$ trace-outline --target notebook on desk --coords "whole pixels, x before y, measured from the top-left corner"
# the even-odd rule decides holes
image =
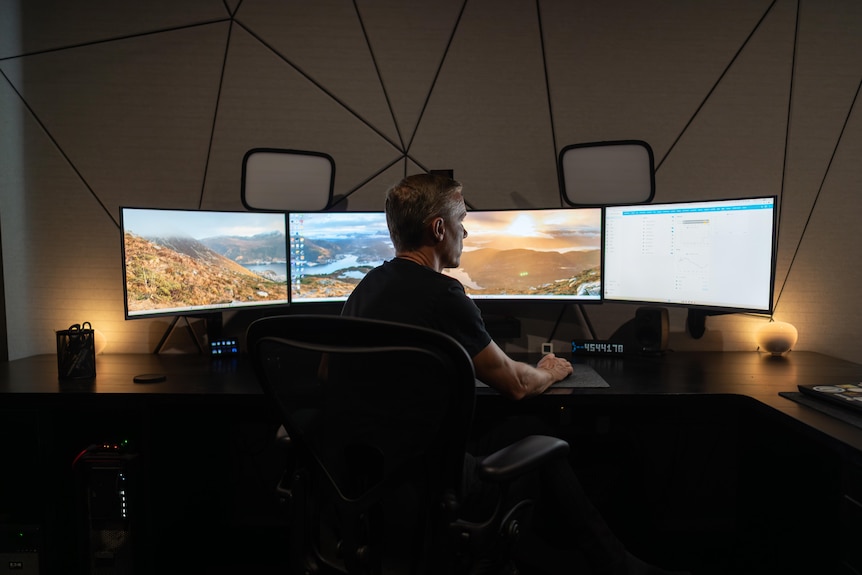
[[[605,388],[610,387],[608,383],[590,366],[584,364],[572,363],[573,373],[563,381],[555,383],[551,388]],[[489,387],[478,379],[476,381],[476,387]]]
[[[798,385],[799,391],[807,396],[819,399],[819,400],[829,402],[834,405],[840,405],[853,410],[858,413],[862,414],[862,382],[853,384],[825,385],[803,384]]]

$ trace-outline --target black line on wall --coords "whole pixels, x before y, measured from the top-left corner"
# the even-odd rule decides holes
[[[414,157],[409,153],[404,154],[405,159],[414,162],[418,166],[425,172],[430,172],[430,167],[425,165],[421,161]],[[405,176],[409,174],[405,174]]]
[[[407,160],[411,161],[417,165],[423,172],[429,173],[432,168],[426,165],[421,161],[412,156],[408,153],[405,153],[404,157],[405,159],[405,177],[408,175],[407,170]],[[465,198],[464,201],[466,206],[468,210],[475,209],[475,205],[471,204],[469,200]],[[457,174],[455,178],[457,181]]]
[[[189,29],[227,21],[231,18],[216,18],[218,19],[209,20],[192,24],[188,24],[156,30],[131,34],[109,38],[75,44],[23,53],[11,56],[0,57],[0,62],[13,59],[56,52],[108,43],[176,31]]]
[[[403,155],[398,157],[375,172],[356,186],[344,194],[334,205],[338,205],[339,203],[348,199],[353,194],[390,168],[394,165],[403,160],[405,163],[405,175],[406,177],[407,163],[407,157]]]
[[[18,97],[27,110],[49,139],[57,150],[66,161],[93,197],[102,208],[119,230],[119,223],[98,196],[68,155],[65,152],[43,122],[38,116],[20,92],[14,85],[2,69],[0,67],[0,73]]]
[[[544,31],[541,8],[541,0],[536,0],[536,10],[542,59],[542,63],[546,94],[549,119],[551,133],[552,145],[554,152],[553,165],[557,166],[557,158],[559,153],[559,149],[556,135],[550,82],[548,70]],[[570,304],[562,304],[559,314],[553,327],[546,341],[553,341],[558,328],[565,313]],[[559,170],[556,170],[556,178],[559,192],[558,196],[558,200],[561,207],[565,207],[562,188],[561,177]],[[585,310],[579,306],[580,313],[587,327],[592,338],[596,340],[596,336]]]
[[[423,172],[430,172],[430,168],[424,165],[419,161],[412,157],[408,154],[404,153],[399,157],[385,165],[343,195],[334,205],[334,206],[347,199],[353,194],[364,187],[374,179],[399,162],[404,162],[402,177],[408,177],[408,162],[413,161]],[[469,211],[476,208],[466,198],[464,203]]]
[[[794,34],[791,67],[790,83],[788,92],[787,113],[781,177],[779,197],[778,212],[775,234],[776,247],[779,244],[783,206],[783,199],[787,170],[788,147],[790,139],[794,89],[795,84],[800,18],[800,8],[801,0],[797,0],[796,9]],[[787,279],[787,276],[785,276],[782,286],[782,291]],[[780,297],[780,292],[773,303],[775,304]],[[789,267],[787,273],[789,276]]]
[[[728,72],[741,54],[744,49],[753,37],[775,5],[778,0],[773,0],[747,37],[743,42],[728,64],[724,69],[685,125],[659,162],[655,166],[656,173],[671,153],[705,105]]]
[[[427,173],[431,171],[431,168],[419,160],[407,153],[406,152],[404,156],[405,160],[405,178],[407,175],[407,165],[406,160],[412,161],[414,163],[422,170]],[[469,210],[475,209],[475,207],[469,200],[465,198],[464,201],[467,208]],[[457,174],[455,178],[457,182]]]
[[[468,0],[464,0],[456,20],[440,61],[420,112],[415,125],[414,130],[406,147],[405,152],[409,152],[420,126],[432,94],[435,87],[457,31],[459,29],[461,20],[465,11]]]
[[[404,146],[404,139],[393,107],[382,75],[369,37],[356,0],[353,3],[359,24],[361,30],[378,79],[388,108],[394,124],[401,148],[401,152],[405,151]]]
[[[262,45],[291,67],[336,103],[339,105],[400,152],[401,148],[386,135],[347,104],[313,78],[306,72],[287,58],[271,45],[239,20],[234,21]]]
[[[789,265],[788,266],[787,273],[775,303],[776,309],[780,300],[794,264],[799,253],[800,248],[814,213],[838,150],[843,138],[851,116],[856,106],[857,101],[862,90],[862,79],[861,77],[840,131],[835,145],[815,196],[811,208],[807,217]]]
[[[208,174],[208,170],[213,148],[216,127],[219,113],[220,103],[224,82],[226,66],[229,54],[234,20],[231,20],[228,29],[220,75],[213,114],[213,118],[206,155],[199,199],[198,209],[201,209],[205,192]]]
[[[550,126],[552,142],[554,152],[553,165],[556,165],[559,151],[555,127],[553,107],[547,61],[547,57],[545,43],[545,37],[541,13],[540,0],[536,0],[536,8],[542,59],[543,70]],[[558,188],[560,192],[558,199],[561,207],[564,206],[562,194],[561,176],[558,170],[556,174]]]

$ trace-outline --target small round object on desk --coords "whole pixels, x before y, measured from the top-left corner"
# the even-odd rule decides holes
[[[164,381],[168,378],[163,374],[152,373],[150,374],[140,374],[133,377],[133,382],[135,383],[144,384],[159,383]]]

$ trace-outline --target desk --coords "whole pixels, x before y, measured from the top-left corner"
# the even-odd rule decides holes
[[[852,503],[862,500],[862,430],[779,396],[778,391],[794,391],[798,383],[834,384],[862,380],[862,366],[811,352],[793,352],[779,359],[753,352],[687,352],[648,357],[578,359],[592,366],[611,386],[605,389],[552,389],[545,395],[520,403],[508,402],[489,390],[478,390],[477,426],[488,423],[503,413],[533,412],[547,417],[571,444],[588,488],[595,490],[600,504],[646,557],[679,554],[683,548],[704,554],[703,538],[715,537],[718,545],[736,545],[740,561],[752,561],[752,572],[770,572],[767,560],[782,568],[822,560],[813,552],[800,562],[775,560],[775,555],[805,544],[809,535],[817,545],[849,538],[835,557],[857,564],[862,514]],[[104,355],[97,357],[97,376],[94,382],[58,382],[55,356],[47,354],[0,364],[0,434],[8,461],[20,461],[19,473],[2,475],[0,493],[16,495],[0,500],[0,522],[39,522],[45,525],[45,551],[58,557],[43,559],[43,573],[58,573],[71,552],[65,530],[75,523],[74,482],[68,464],[80,449],[99,438],[130,437],[145,459],[148,533],[152,557],[190,550],[246,551],[235,533],[259,526],[280,528],[271,490],[278,472],[278,449],[268,440],[277,424],[268,411],[245,358],[212,362],[208,357],[181,355]],[[168,376],[163,383],[134,384],[133,375],[158,372]],[[226,540],[211,537],[228,524],[237,526]],[[810,485],[816,496],[802,500],[796,491]],[[757,553],[746,546],[757,538],[765,548]],[[230,563],[223,554],[215,564]]]
[[[862,572],[862,429],[777,395],[782,391],[794,391],[799,383],[838,384],[862,380],[862,366],[812,352],[794,352],[779,358],[753,352],[670,352],[663,355],[620,358],[585,357],[577,360],[592,366],[611,387],[554,389],[530,402],[532,410],[550,420],[557,418],[556,432],[571,443],[582,479],[618,532],[640,542],[643,556],[679,557],[680,549],[693,548],[700,557],[691,556],[682,565],[697,565],[702,556],[713,553],[721,567],[706,565],[709,573],[858,573]],[[712,549],[704,542],[712,538],[717,544]]]
[[[564,394],[601,396],[606,395],[735,395],[765,415],[776,417],[784,415],[787,423],[801,430],[814,434],[848,455],[862,455],[862,429],[837,420],[820,412],[786,399],[778,395],[780,391],[796,391],[798,384],[816,383],[826,385],[862,381],[862,365],[811,352],[793,352],[779,357],[753,352],[699,352],[669,353],[659,356],[646,356],[621,359],[587,358],[581,360],[594,368],[610,385],[608,389],[581,390],[577,389],[551,390],[553,396]]]
[[[208,356],[176,354],[117,354],[97,356],[97,375],[94,381],[60,381],[57,377],[57,361],[55,355],[41,355],[0,364],[0,393],[14,401],[38,398],[39,401],[65,401],[76,395],[88,397],[90,402],[100,396],[112,397],[115,401],[122,396],[163,395],[178,398],[185,396],[217,396],[226,395],[234,398],[261,395],[250,366],[242,357],[211,360]],[[137,384],[133,382],[133,376],[144,373],[162,373],[168,377],[165,382],[151,384]]]
[[[83,448],[104,442],[129,441],[129,453],[136,455],[135,512],[131,513],[133,537],[137,542],[133,549],[134,573],[193,573],[207,565],[213,573],[222,565],[244,565],[252,572],[267,572],[256,568],[255,559],[263,560],[264,553],[250,550],[271,548],[267,562],[283,545],[282,520],[273,488],[283,468],[283,459],[274,439],[278,423],[268,410],[249,364],[241,359],[212,361],[209,357],[192,355],[103,355],[97,357],[97,377],[91,382],[58,381],[55,355],[37,356],[0,364],[0,440],[5,457],[0,480],[0,525],[38,525],[41,529],[40,574],[88,573],[89,559],[77,539],[89,528],[81,522],[84,491],[80,470],[71,465]],[[133,384],[135,374],[166,373],[167,381],[154,384]],[[127,573],[125,566],[104,572]]]

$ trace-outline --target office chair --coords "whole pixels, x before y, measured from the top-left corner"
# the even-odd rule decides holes
[[[247,344],[260,384],[278,414],[296,462],[279,487],[289,500],[289,567],[291,573],[408,573],[479,573],[485,567],[502,568],[511,564],[505,556],[529,518],[531,502],[526,500],[505,505],[508,484],[552,458],[566,456],[569,444],[557,438],[534,435],[492,454],[478,464],[478,477],[500,486],[497,508],[483,517],[465,518],[462,470],[475,399],[475,378],[471,358],[459,343],[445,334],[416,326],[360,318],[316,315],[291,315],[259,319],[248,327]]]

